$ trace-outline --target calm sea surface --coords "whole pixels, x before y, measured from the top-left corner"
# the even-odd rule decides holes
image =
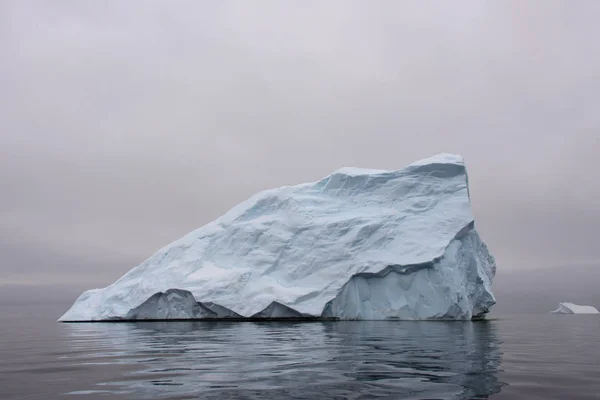
[[[0,399],[162,399],[277,399],[372,399],[596,399],[600,398],[600,319],[596,316],[528,315],[500,316],[486,322],[348,322],[326,323],[234,323],[221,322],[183,323],[62,324],[54,322],[63,310],[39,304],[23,306],[0,305]]]

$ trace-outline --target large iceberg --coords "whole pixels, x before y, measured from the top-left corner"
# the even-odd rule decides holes
[[[600,312],[595,307],[591,306],[579,305],[567,302],[561,302],[556,310],[550,312],[556,314],[600,314]]]
[[[178,289],[190,291],[198,302],[224,307],[247,317],[255,317],[273,303],[279,311],[283,305],[300,314],[340,319],[469,319],[483,317],[495,302],[491,287],[496,267],[494,259],[476,231],[471,208],[467,172],[462,158],[456,155],[441,154],[395,171],[343,168],[316,182],[263,191],[235,207],[221,217],[163,248],[108,287],[84,292],[59,321],[90,321],[126,318],[128,313],[157,293]]]

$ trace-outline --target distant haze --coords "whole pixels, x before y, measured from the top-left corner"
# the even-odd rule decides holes
[[[161,247],[213,219],[259,190],[318,179],[343,166],[398,169],[413,161],[441,152],[461,153],[467,161],[476,226],[498,260],[500,290],[506,294],[523,270],[543,281],[537,289],[560,286],[562,275],[535,271],[582,271],[581,280],[599,280],[600,172],[600,1],[484,1],[438,2],[403,1],[250,2],[68,1],[42,2],[7,0],[0,4],[0,284],[66,284],[81,288],[106,286]]]

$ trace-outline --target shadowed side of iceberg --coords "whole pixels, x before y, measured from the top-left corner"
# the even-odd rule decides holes
[[[218,304],[211,302],[201,302],[197,303],[206,307],[217,314],[217,318],[226,319],[241,319],[245,317],[228,308]]]
[[[360,320],[382,320],[386,319],[419,320],[425,319],[440,320],[465,320],[482,318],[496,302],[491,290],[492,280],[495,274],[495,260],[473,227],[475,223],[470,223],[460,231],[446,249],[443,255],[428,262],[408,265],[391,265],[377,273],[360,273],[355,275],[342,287],[337,296],[326,304],[321,315],[325,318]]]
[[[212,302],[198,302],[190,291],[179,289],[170,289],[164,292],[155,293],[141,304],[131,309],[125,317],[109,317],[96,322],[124,322],[147,321],[178,321],[197,320],[214,321],[218,320],[237,321],[301,321],[320,320],[321,318],[313,315],[303,314],[292,308],[275,301],[264,309],[249,317],[245,317],[228,308]],[[67,322],[86,322],[84,321],[63,321]]]
[[[125,318],[127,320],[158,320],[181,319],[194,319],[217,318],[217,313],[209,309],[201,303],[197,303],[192,293],[188,291],[179,289],[170,289],[163,293],[160,292],[153,295],[143,303],[128,312]]]

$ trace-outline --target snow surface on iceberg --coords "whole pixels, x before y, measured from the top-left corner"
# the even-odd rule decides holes
[[[343,168],[316,182],[264,191],[233,208],[223,216],[163,248],[108,287],[85,292],[59,320],[66,321],[100,320],[124,316],[155,293],[174,288],[189,290],[198,301],[216,303],[245,316],[256,314],[275,301],[301,313],[351,319],[379,319],[383,318],[424,319],[434,318],[467,319],[484,315],[495,302],[490,286],[497,266],[475,229],[470,202],[467,173],[461,156],[442,154],[412,164],[398,171],[368,170],[353,168]]]
[[[591,306],[587,306],[577,305],[572,303],[566,302],[561,302],[556,310],[555,310],[550,313],[561,314],[600,314],[600,312],[595,307]]]

